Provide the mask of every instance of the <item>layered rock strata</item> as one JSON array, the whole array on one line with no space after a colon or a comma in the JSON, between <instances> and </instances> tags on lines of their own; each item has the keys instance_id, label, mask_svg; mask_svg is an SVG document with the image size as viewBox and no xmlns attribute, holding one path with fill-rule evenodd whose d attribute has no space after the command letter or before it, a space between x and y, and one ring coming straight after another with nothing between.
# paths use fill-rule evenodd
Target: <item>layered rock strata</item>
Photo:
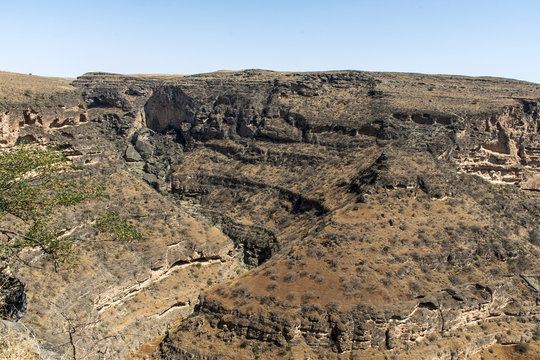
<instances>
[{"instance_id":1,"label":"layered rock strata","mask_svg":"<svg viewBox=\"0 0 540 360\"><path fill-rule=\"evenodd\" d=\"M358 355L422 356L409 351L434 351L433 358L450 358L458 346L469 354L506 338L489 324L499 324L530 341L538 318L538 268L539 112L540 89L537 84L501 79L362 72L286 73L252 70L185 76L128 76L90 72L69 84L69 95L53 110L37 100L30 109L23 96L2 104L1 137L4 147L20 142L67 143L73 162L90 167L90 175L111 185L112 204L95 203L93 207L114 206L150 233L146 241L131 248L107 249L126 262L101 257L102 245L89 248L82 279L66 279L58 289L51 290L70 300L70 316L81 318L83 313L108 328L107 340L97 346L100 352L113 348L123 354L151 337L164 335L166 325L180 321L196 309L197 313L169 331L155 356L164 358L273 356L287 350L296 357L317 355L335 357ZM52 317L33 288L32 270L21 268L18 274L27 284L31 300L27 317L35 324L44 324ZM81 281L97 289L86 307L82 305ZM460 331L469 331L481 341L468 347L458 341ZM51 344L61 344L66 334L52 334L45 326L41 331ZM78 219L69 220L72 229L92 220L82 208ZM80 236L91 241L96 235L83 226ZM435 351L428 345L436 339L447 346ZM101 337L84 335L89 349ZM88 280L94 274L110 274L96 283ZM194 270L216 265L216 270L194 274ZM137 333L119 340L122 333Z\"/></svg>"}]
</instances>

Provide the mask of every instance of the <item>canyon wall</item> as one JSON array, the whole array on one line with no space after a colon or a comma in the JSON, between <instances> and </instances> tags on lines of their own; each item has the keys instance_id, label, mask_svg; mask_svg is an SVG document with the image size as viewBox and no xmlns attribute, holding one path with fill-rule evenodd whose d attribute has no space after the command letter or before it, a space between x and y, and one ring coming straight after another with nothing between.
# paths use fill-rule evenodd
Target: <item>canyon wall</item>
<instances>
[{"instance_id":1,"label":"canyon wall","mask_svg":"<svg viewBox=\"0 0 540 360\"><path fill-rule=\"evenodd\" d=\"M69 274L48 292L68 299L69 308L56 311L77 318L85 316L95 325L80 337L89 356L114 350L123 356L140 345L148 354L165 335L154 356L158 358L252 357L251 349L265 348L270 359L281 351L303 351L302 356L321 354L340 357L351 353L420 356L406 351L426 349L435 358L450 358L457 346L470 354L499 341L517 342L532 339L538 319L538 209L540 129L539 120L540 85L515 80L346 71L319 73L280 73L258 70L183 76L129 76L90 72L68 84L61 82L46 99L28 102L23 93L1 104L0 141L5 148L24 141L42 144L65 143L75 164L86 166L88 178L108 184L111 202L96 202L68 217L67 229L78 229L81 239L95 239L91 212L101 208L115 208L149 234L142 243L128 246L84 245L84 274L78 280ZM65 320L40 298L34 270L21 266L16 273L27 285L30 300L26 317L59 355L67 334L54 332L43 323L60 325ZM477 335L478 342L466 346L458 340L463 329ZM517 341L491 325L521 332ZM436 351L429 347L436 341L449 345ZM104 337L97 329L102 325L108 329ZM99 289L86 295L80 289Z\"/></svg>"}]
</instances>

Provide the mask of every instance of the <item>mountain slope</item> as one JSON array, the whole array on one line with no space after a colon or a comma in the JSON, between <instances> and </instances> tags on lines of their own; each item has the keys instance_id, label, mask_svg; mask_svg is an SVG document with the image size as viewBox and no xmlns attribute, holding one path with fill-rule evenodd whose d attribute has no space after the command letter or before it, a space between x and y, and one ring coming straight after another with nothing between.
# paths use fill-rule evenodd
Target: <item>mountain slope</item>
<instances>
[{"instance_id":1,"label":"mountain slope","mask_svg":"<svg viewBox=\"0 0 540 360\"><path fill-rule=\"evenodd\" d=\"M322 73L283 73L251 70L186 76L129 76L91 72L72 82L69 95L53 93L48 99L64 99L62 103L14 100L2 105L2 138L7 146L23 139L45 143L67 142L94 178L106 183L112 201L94 204L86 213L113 206L149 235L139 245L115 250L122 262L111 259L98 260L99 266L79 269L82 279L67 278L55 292L71 300L75 318L85 311L111 334L129 333L121 347L115 336L102 343L98 335L88 336L101 352L108 346L123 354L153 337L165 335L166 323L175 323L153 356L157 358L207 358L344 357L449 358L470 355L497 342L517 344L537 337L539 264L538 234L540 175L539 85L506 79L347 71ZM27 317L36 323L54 317L36 292L31 298ZM75 290L81 287L79 280L96 289L90 306L83 306ZM189 266L208 262L221 268L185 279ZM21 267L18 272L32 295L34 270ZM106 247L100 244L84 252L91 264ZM167 315L154 324L150 313ZM82 216L75 216L71 228L81 223ZM177 275L163 283L171 268ZM81 235L91 240L97 235L82 231ZM47 334L48 342L62 342Z\"/></svg>"}]
</instances>

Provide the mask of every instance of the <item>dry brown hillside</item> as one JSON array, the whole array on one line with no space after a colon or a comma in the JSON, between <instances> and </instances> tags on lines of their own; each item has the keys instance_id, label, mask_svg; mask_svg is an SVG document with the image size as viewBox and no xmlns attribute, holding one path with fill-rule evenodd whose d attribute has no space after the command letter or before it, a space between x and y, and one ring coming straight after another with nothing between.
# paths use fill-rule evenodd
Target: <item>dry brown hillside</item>
<instances>
[{"instance_id":1,"label":"dry brown hillside","mask_svg":"<svg viewBox=\"0 0 540 360\"><path fill-rule=\"evenodd\" d=\"M54 213L66 231L77 236L79 249L76 265L55 273L37 251L21 254L23 261L10 264L11 272L25 283L29 309L21 320L34 330L47 353L58 358L76 348L78 356L117 358L150 356L156 359L290 358L441 359L473 358L526 359L539 356L540 216L540 85L508 79L349 71L296 73L250 70L185 76L86 74L73 81L0 73L0 141L5 150L23 141L44 145L62 144L86 181L104 184L106 195ZM94 227L96 219L106 210L114 210L145 235L141 241L129 243L110 241ZM70 328L77 342L69 343Z\"/></svg>"}]
</instances>

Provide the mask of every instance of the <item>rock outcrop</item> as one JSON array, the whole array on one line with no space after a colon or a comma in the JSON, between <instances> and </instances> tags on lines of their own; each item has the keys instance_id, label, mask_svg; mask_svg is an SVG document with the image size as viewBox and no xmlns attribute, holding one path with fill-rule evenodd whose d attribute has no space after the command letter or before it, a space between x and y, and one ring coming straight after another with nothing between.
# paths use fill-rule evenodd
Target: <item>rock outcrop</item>
<instances>
[{"instance_id":1,"label":"rock outcrop","mask_svg":"<svg viewBox=\"0 0 540 360\"><path fill-rule=\"evenodd\" d=\"M2 274L0 277L0 315L2 319L17 321L26 313L27 302L24 284L19 280L13 277Z\"/></svg>"}]
</instances>

